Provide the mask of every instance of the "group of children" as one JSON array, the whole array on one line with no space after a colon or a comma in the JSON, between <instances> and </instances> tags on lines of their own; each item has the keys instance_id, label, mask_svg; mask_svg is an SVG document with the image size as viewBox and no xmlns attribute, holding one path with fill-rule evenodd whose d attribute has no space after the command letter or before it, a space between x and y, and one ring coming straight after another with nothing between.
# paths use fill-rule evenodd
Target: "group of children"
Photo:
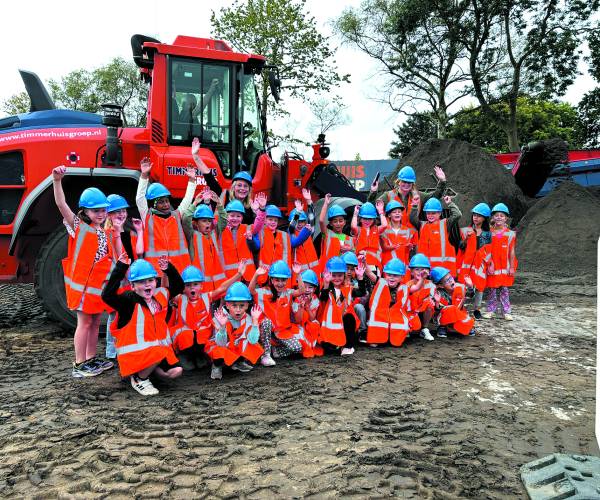
<instances>
[{"instance_id":1,"label":"group of children","mask_svg":"<svg viewBox=\"0 0 600 500\"><path fill-rule=\"evenodd\" d=\"M398 183L413 179L411 196L386 192L387 199L355 206L349 227L345 210L326 195L319 216L321 239L319 252L313 241L315 214L311 192L303 190L304 203L297 199L286 230L280 229L284 216L278 207L268 204L265 194L252 195L252 177L244 170L234 176L231 189L220 193L206 188L196 195L196 169L189 167L186 194L177 208L172 208L168 188L157 182L148 185L152 164L144 159L136 199L140 220L129 217L127 200L116 194L105 196L98 188L88 188L81 193L77 215L66 204L61 181L67 169L61 165L53 170L55 199L70 236L67 257L63 263L68 306L77 312L73 377L95 376L113 367L116 359L122 377L129 377L133 389L144 395L158 394L149 376L174 380L185 370L211 363L210 378L222 379L224 367L246 374L258 363L273 367L277 359L291 356L312 357L332 353L352 356L358 344L401 346L411 332L433 341L429 327L436 327L438 337L446 337L449 331L475 336L474 318L491 318L498 309L498 293L505 319L512 320L507 288L512 285L517 263L514 251L516 234L508 228L509 209L500 202L491 209L483 202L472 208L472 224L460 230L461 240L456 249L450 242L451 231L462 215L449 196L442 198L450 214L444 219L442 201L432 196L421 206L412 167L404 167L398 176ZM109 312L106 359L96 356L100 317L104 311ZM470 289L475 291L473 318L464 305ZM197 153L199 145L195 140L192 152L200 172L207 170ZM479 312L484 289L488 288L487 312Z\"/></svg>"}]
</instances>

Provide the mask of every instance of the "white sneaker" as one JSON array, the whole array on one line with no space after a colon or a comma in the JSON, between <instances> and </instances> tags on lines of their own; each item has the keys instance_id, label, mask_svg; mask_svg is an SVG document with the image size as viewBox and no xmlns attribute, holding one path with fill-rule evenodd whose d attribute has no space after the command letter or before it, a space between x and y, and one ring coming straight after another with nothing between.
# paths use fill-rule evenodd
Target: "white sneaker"
<instances>
[{"instance_id":1,"label":"white sneaker","mask_svg":"<svg viewBox=\"0 0 600 500\"><path fill-rule=\"evenodd\" d=\"M136 391L142 395L147 396L157 395L160 392L153 385L151 381L148 379L143 380L134 375L130 377L131 385Z\"/></svg>"},{"instance_id":2,"label":"white sneaker","mask_svg":"<svg viewBox=\"0 0 600 500\"><path fill-rule=\"evenodd\" d=\"M494 313L492 312L485 311L481 313L482 318L485 319L491 319L494 317Z\"/></svg>"},{"instance_id":3,"label":"white sneaker","mask_svg":"<svg viewBox=\"0 0 600 500\"><path fill-rule=\"evenodd\" d=\"M428 328L422 328L420 332L420 337L428 341L432 341L435 339L434 338L431 334Z\"/></svg>"},{"instance_id":4,"label":"white sneaker","mask_svg":"<svg viewBox=\"0 0 600 500\"><path fill-rule=\"evenodd\" d=\"M260 359L261 364L264 366L274 366L277 364L276 363L272 358L271 356L267 355L263 355Z\"/></svg>"},{"instance_id":5,"label":"white sneaker","mask_svg":"<svg viewBox=\"0 0 600 500\"><path fill-rule=\"evenodd\" d=\"M377 348L379 345L380 344L372 343L368 345L370 346L369 347L373 348Z\"/></svg>"},{"instance_id":6,"label":"white sneaker","mask_svg":"<svg viewBox=\"0 0 600 500\"><path fill-rule=\"evenodd\" d=\"M214 380L218 380L222 379L222 367L218 366L212 365L210 377Z\"/></svg>"},{"instance_id":7,"label":"white sneaker","mask_svg":"<svg viewBox=\"0 0 600 500\"><path fill-rule=\"evenodd\" d=\"M509 313L505 313L504 315L504 319L508 321L513 321L513 316Z\"/></svg>"},{"instance_id":8,"label":"white sneaker","mask_svg":"<svg viewBox=\"0 0 600 500\"><path fill-rule=\"evenodd\" d=\"M341 356L348 356L354 354L355 350L352 346L351 348L342 348L341 352Z\"/></svg>"}]
</instances>

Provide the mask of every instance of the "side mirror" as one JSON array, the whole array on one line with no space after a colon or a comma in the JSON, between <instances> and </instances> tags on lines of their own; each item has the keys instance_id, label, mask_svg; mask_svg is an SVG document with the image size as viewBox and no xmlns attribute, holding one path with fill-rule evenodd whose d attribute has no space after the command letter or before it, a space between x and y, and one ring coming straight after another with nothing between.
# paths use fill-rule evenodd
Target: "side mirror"
<instances>
[{"instance_id":1,"label":"side mirror","mask_svg":"<svg viewBox=\"0 0 600 500\"><path fill-rule=\"evenodd\" d=\"M276 102L279 103L280 97L281 85L281 81L278 77L278 70L277 74L273 71L271 69L268 73L268 77L269 85L271 92Z\"/></svg>"}]
</instances>

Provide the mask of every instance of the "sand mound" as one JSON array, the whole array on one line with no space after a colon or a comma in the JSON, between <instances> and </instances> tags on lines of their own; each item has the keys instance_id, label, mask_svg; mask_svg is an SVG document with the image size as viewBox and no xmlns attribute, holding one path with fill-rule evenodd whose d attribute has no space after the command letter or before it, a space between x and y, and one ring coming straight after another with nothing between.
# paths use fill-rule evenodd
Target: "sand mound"
<instances>
[{"instance_id":1,"label":"sand mound","mask_svg":"<svg viewBox=\"0 0 600 500\"><path fill-rule=\"evenodd\" d=\"M476 204L483 201L491 205L502 202L509 206L514 221L520 220L525 213L530 203L516 184L511 173L500 165L494 157L479 147L463 141L447 139L432 139L417 146L405 157L401 159L396 171L387 179L392 186L398 170L405 165L410 165L415 169L417 176L417 185L419 189L436 186L432 175L434 165L439 164L445 170L449 187L460 193L455 200L463 213L463 224L470 222L470 210ZM389 189L387 182L381 182L380 186L382 191Z\"/></svg>"},{"instance_id":2,"label":"sand mound","mask_svg":"<svg viewBox=\"0 0 600 500\"><path fill-rule=\"evenodd\" d=\"M590 274L596 275L597 251L596 245L600 234L600 199L585 188L572 182L567 181L563 183L544 198L535 203L520 222L517 228L517 255L522 269L528 271L547 272L563 276Z\"/></svg>"}]
</instances>

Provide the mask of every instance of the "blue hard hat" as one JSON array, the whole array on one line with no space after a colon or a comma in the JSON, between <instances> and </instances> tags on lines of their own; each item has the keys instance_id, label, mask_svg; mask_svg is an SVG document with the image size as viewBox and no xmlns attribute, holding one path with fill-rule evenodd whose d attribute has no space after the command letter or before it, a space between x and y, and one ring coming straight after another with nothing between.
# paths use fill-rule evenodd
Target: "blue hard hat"
<instances>
[{"instance_id":1,"label":"blue hard hat","mask_svg":"<svg viewBox=\"0 0 600 500\"><path fill-rule=\"evenodd\" d=\"M225 296L225 301L227 302L252 301L252 296L247 285L241 282L234 282L228 289Z\"/></svg>"},{"instance_id":2,"label":"blue hard hat","mask_svg":"<svg viewBox=\"0 0 600 500\"><path fill-rule=\"evenodd\" d=\"M133 282L151 278L155 278L158 277L158 274L154 267L147 261L143 259L138 259L133 262L129 268L128 273L128 277L129 281Z\"/></svg>"},{"instance_id":3,"label":"blue hard hat","mask_svg":"<svg viewBox=\"0 0 600 500\"><path fill-rule=\"evenodd\" d=\"M403 204L396 200L391 200L393 201L388 202L385 207L385 212L386 214L396 209L404 209L404 208Z\"/></svg>"},{"instance_id":4,"label":"blue hard hat","mask_svg":"<svg viewBox=\"0 0 600 500\"><path fill-rule=\"evenodd\" d=\"M347 252L346 252L341 256L344 262L348 265L358 266L359 263L356 254L353 252L349 251Z\"/></svg>"},{"instance_id":5,"label":"blue hard hat","mask_svg":"<svg viewBox=\"0 0 600 500\"><path fill-rule=\"evenodd\" d=\"M130 207L126 200L123 196L116 194L111 194L106 197L109 203L108 210L109 213L117 210L129 208Z\"/></svg>"},{"instance_id":6,"label":"blue hard hat","mask_svg":"<svg viewBox=\"0 0 600 500\"><path fill-rule=\"evenodd\" d=\"M304 283L307 283L318 287L319 285L319 281L317 275L313 270L309 269L301 273L301 278Z\"/></svg>"},{"instance_id":7,"label":"blue hard hat","mask_svg":"<svg viewBox=\"0 0 600 500\"><path fill-rule=\"evenodd\" d=\"M82 208L92 209L105 208L109 207L110 204L106 196L98 188L93 187L87 188L81 193L79 200L79 207Z\"/></svg>"},{"instance_id":8,"label":"blue hard hat","mask_svg":"<svg viewBox=\"0 0 600 500\"><path fill-rule=\"evenodd\" d=\"M235 200L231 201L226 205L225 210L227 213L232 212L239 212L243 214L245 214L245 208L242 202L238 200Z\"/></svg>"},{"instance_id":9,"label":"blue hard hat","mask_svg":"<svg viewBox=\"0 0 600 500\"><path fill-rule=\"evenodd\" d=\"M283 260L279 260L273 263L272 263L270 267L268 272L268 276L272 278L284 278L286 279L291 278L291 271L287 263Z\"/></svg>"},{"instance_id":10,"label":"blue hard hat","mask_svg":"<svg viewBox=\"0 0 600 500\"><path fill-rule=\"evenodd\" d=\"M375 207L372 203L368 202L362 205L359 210L358 216L362 218L375 219L376 219L378 215Z\"/></svg>"},{"instance_id":11,"label":"blue hard hat","mask_svg":"<svg viewBox=\"0 0 600 500\"><path fill-rule=\"evenodd\" d=\"M251 185L252 185L253 179L249 172L245 171L238 171L233 177L232 181L238 180L242 180L246 182Z\"/></svg>"},{"instance_id":12,"label":"blue hard hat","mask_svg":"<svg viewBox=\"0 0 600 500\"><path fill-rule=\"evenodd\" d=\"M389 274L394 275L398 275L403 276L406 272L406 266L399 258L394 258L387 262L383 269L383 272Z\"/></svg>"},{"instance_id":13,"label":"blue hard hat","mask_svg":"<svg viewBox=\"0 0 600 500\"><path fill-rule=\"evenodd\" d=\"M490 217L491 213L491 212L490 208L488 204L482 202L474 206L472 210L471 211L472 213L480 215L484 217Z\"/></svg>"},{"instance_id":14,"label":"blue hard hat","mask_svg":"<svg viewBox=\"0 0 600 500\"><path fill-rule=\"evenodd\" d=\"M421 253L417 253L410 259L409 264L409 268L431 268L430 263L428 259L425 255Z\"/></svg>"},{"instance_id":15,"label":"blue hard hat","mask_svg":"<svg viewBox=\"0 0 600 500\"><path fill-rule=\"evenodd\" d=\"M298 213L299 215L299 221L308 221L307 214L303 211L298 212L296 209L294 209L290 212L289 217L289 221L291 222L296 214Z\"/></svg>"},{"instance_id":16,"label":"blue hard hat","mask_svg":"<svg viewBox=\"0 0 600 500\"><path fill-rule=\"evenodd\" d=\"M432 197L426 202L423 208L424 213L425 212L442 212L442 205L439 199Z\"/></svg>"},{"instance_id":17,"label":"blue hard hat","mask_svg":"<svg viewBox=\"0 0 600 500\"><path fill-rule=\"evenodd\" d=\"M443 267L439 266L438 266L431 269L430 274L431 280L436 284L440 283L442 279L449 274L449 270Z\"/></svg>"},{"instance_id":18,"label":"blue hard hat","mask_svg":"<svg viewBox=\"0 0 600 500\"><path fill-rule=\"evenodd\" d=\"M503 203L499 203L495 205L494 205L492 209L491 210L492 213L497 212L502 212L508 215L510 215L510 213L508 207Z\"/></svg>"},{"instance_id":19,"label":"blue hard hat","mask_svg":"<svg viewBox=\"0 0 600 500\"><path fill-rule=\"evenodd\" d=\"M193 215L193 219L212 219L214 218L214 214L212 210L208 205L204 204L200 204L195 210Z\"/></svg>"},{"instance_id":20,"label":"blue hard hat","mask_svg":"<svg viewBox=\"0 0 600 500\"><path fill-rule=\"evenodd\" d=\"M194 266L190 265L185 268L182 273L181 276L184 283L200 282L204 282L205 278L201 270Z\"/></svg>"},{"instance_id":21,"label":"blue hard hat","mask_svg":"<svg viewBox=\"0 0 600 500\"><path fill-rule=\"evenodd\" d=\"M335 206L330 207L327 212L327 216L328 220L339 216L346 217L346 213L343 208L337 205L333 205Z\"/></svg>"},{"instance_id":22,"label":"blue hard hat","mask_svg":"<svg viewBox=\"0 0 600 500\"><path fill-rule=\"evenodd\" d=\"M272 204L266 206L266 216L269 217L274 217L281 218L283 217L281 212L279 208L276 206Z\"/></svg>"},{"instance_id":23,"label":"blue hard hat","mask_svg":"<svg viewBox=\"0 0 600 500\"><path fill-rule=\"evenodd\" d=\"M410 166L408 165L401 168L397 175L397 179L401 181L412 183L416 183L416 175L414 169Z\"/></svg>"},{"instance_id":24,"label":"blue hard hat","mask_svg":"<svg viewBox=\"0 0 600 500\"><path fill-rule=\"evenodd\" d=\"M163 197L167 197L171 195L168 189L161 183L155 182L148 187L145 195L147 200L152 200Z\"/></svg>"},{"instance_id":25,"label":"blue hard hat","mask_svg":"<svg viewBox=\"0 0 600 500\"><path fill-rule=\"evenodd\" d=\"M329 259L326 264L326 269L331 273L347 273L347 265L341 257L336 256Z\"/></svg>"}]
</instances>

